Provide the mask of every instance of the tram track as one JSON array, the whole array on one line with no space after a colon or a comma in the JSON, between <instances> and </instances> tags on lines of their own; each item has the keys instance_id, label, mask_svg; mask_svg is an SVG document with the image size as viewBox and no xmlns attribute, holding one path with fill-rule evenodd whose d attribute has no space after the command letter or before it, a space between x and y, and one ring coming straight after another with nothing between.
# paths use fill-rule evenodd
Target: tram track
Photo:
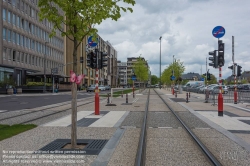
<instances>
[{"instance_id":1,"label":"tram track","mask_svg":"<svg viewBox=\"0 0 250 166\"><path fill-rule=\"evenodd\" d=\"M61 114L66 113L71 110L71 108L67 108L62 110L50 110L52 109L65 106L70 105L70 103L66 103L58 106L54 106L47 108L40 109L35 111L27 112L12 116L11 115L8 117L0 119L0 124L5 124L9 122L17 121L19 123L13 123L16 124L25 124L35 122L35 121L50 117L59 114L57 115ZM94 99L93 101L91 101L77 105L77 108L91 103L94 103ZM65 116L64 114L63 116ZM86 101L86 98L85 99Z\"/></svg>"},{"instance_id":2,"label":"tram track","mask_svg":"<svg viewBox=\"0 0 250 166\"><path fill-rule=\"evenodd\" d=\"M173 142L171 143L176 144L176 140L180 141L181 146L185 146L186 149L182 149L187 152L189 156L194 156L203 154L205 156L198 159L201 161L194 161L197 162L203 162L208 163L204 165L222 165L213 155L208 149L199 139L194 133L190 127L185 123L169 104L165 101L163 97L155 91L151 93L149 89L144 115L139 142L135 163L136 166L149 165L153 163L149 160L157 157L162 159L164 155L168 156L174 154L170 154L172 144L167 141ZM164 113L161 109L157 112L155 111L151 112L150 107L151 102L150 98L150 94L159 97L166 107ZM156 122L152 122L155 117L160 116L156 114L160 114L162 123L167 120L162 117L169 117L173 121L172 116L175 117L175 121L178 121L179 125L171 125L173 126L168 128L166 124L164 128L156 119ZM156 130L160 130L161 134L166 133L174 135L174 132L182 132L182 134L186 136L183 138L177 138L174 141L173 138L166 138L169 136L163 137L160 139L154 138L156 137L151 135L158 135ZM154 152L157 146L163 154L159 154L160 156L155 156ZM194 152L198 154L192 154L187 150L191 148ZM194 148L190 146L195 144L198 148ZM173 151L175 154L178 148L177 146ZM169 149L163 150L163 147L169 147ZM157 142L158 145L152 146ZM160 143L156 141L163 140ZM188 158L187 161L191 161ZM166 157L165 160L166 162ZM175 159L170 159L173 160Z\"/></svg>"}]
</instances>

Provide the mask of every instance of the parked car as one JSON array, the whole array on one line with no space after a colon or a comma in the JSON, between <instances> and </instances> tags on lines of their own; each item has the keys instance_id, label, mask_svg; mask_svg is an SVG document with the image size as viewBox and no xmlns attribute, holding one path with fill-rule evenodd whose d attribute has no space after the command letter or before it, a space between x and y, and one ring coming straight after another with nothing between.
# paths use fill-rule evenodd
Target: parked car
<instances>
[{"instance_id":1,"label":"parked car","mask_svg":"<svg viewBox=\"0 0 250 166\"><path fill-rule=\"evenodd\" d=\"M105 88L106 90L110 90L112 88L108 85L106 85Z\"/></svg>"},{"instance_id":2,"label":"parked car","mask_svg":"<svg viewBox=\"0 0 250 166\"><path fill-rule=\"evenodd\" d=\"M104 85L99 85L98 88L100 91L105 91L106 89Z\"/></svg>"},{"instance_id":3,"label":"parked car","mask_svg":"<svg viewBox=\"0 0 250 166\"><path fill-rule=\"evenodd\" d=\"M210 93L213 93L218 94L220 89L220 86L219 85L215 85L217 86L212 86L214 87L210 88ZM228 92L227 86L223 85L222 86L222 92L223 94L227 94Z\"/></svg>"},{"instance_id":4,"label":"parked car","mask_svg":"<svg viewBox=\"0 0 250 166\"><path fill-rule=\"evenodd\" d=\"M89 85L89 87L87 87L86 91L89 92L94 92L95 90L95 85Z\"/></svg>"}]
</instances>

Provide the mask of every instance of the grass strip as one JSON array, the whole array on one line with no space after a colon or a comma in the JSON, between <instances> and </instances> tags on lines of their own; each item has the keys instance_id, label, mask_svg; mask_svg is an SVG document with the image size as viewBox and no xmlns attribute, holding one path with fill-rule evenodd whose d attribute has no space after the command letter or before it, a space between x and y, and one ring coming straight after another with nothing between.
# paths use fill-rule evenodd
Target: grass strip
<instances>
[{"instance_id":1,"label":"grass strip","mask_svg":"<svg viewBox=\"0 0 250 166\"><path fill-rule=\"evenodd\" d=\"M9 138L13 136L23 132L34 128L37 127L36 125L32 124L20 124L10 125L12 126L8 125L4 125L0 124L0 141L4 140L5 139Z\"/></svg>"},{"instance_id":2,"label":"grass strip","mask_svg":"<svg viewBox=\"0 0 250 166\"><path fill-rule=\"evenodd\" d=\"M121 96L122 92L124 94L130 93L134 90L132 89L123 89L125 90L121 90L114 92L113 93L113 97L117 97ZM102 94L101 94L99 95L103 97L108 97L107 93L106 95ZM135 89L135 91L137 90L139 89Z\"/></svg>"}]
</instances>

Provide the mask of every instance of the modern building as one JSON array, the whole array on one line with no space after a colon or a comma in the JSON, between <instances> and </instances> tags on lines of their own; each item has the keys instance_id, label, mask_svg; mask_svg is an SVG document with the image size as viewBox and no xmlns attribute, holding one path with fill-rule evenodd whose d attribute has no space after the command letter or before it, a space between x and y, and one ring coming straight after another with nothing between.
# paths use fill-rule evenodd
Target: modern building
<instances>
[{"instance_id":1,"label":"modern building","mask_svg":"<svg viewBox=\"0 0 250 166\"><path fill-rule=\"evenodd\" d=\"M127 59L127 79L130 80L131 80L132 75L134 75L134 73L132 69L134 64L135 63L137 62L139 58L140 58L145 62L145 66L148 68L149 68L148 63L145 59L146 58L140 57L129 57ZM134 82L134 86L135 84L136 86L140 84L142 84L145 82L139 82L141 81L137 80Z\"/></svg>"},{"instance_id":2,"label":"modern building","mask_svg":"<svg viewBox=\"0 0 250 166\"><path fill-rule=\"evenodd\" d=\"M107 81L108 85L110 85L112 87L117 87L118 83L118 73L117 69L118 71L117 65L118 67L117 56L117 52L111 44L107 40L106 42L108 50L108 63L107 74L108 78L107 76Z\"/></svg>"},{"instance_id":3,"label":"modern building","mask_svg":"<svg viewBox=\"0 0 250 166\"><path fill-rule=\"evenodd\" d=\"M118 76L119 84L120 86L124 86L128 85L128 81L126 80L128 80L127 73L127 62L125 62L117 61Z\"/></svg>"},{"instance_id":4,"label":"modern building","mask_svg":"<svg viewBox=\"0 0 250 166\"><path fill-rule=\"evenodd\" d=\"M8 79L13 79L16 85L18 86L26 84L26 80L33 81L44 81L44 74L48 77L46 81L51 83L51 68L58 68L58 75L63 75L63 64L65 63L64 54L64 41L58 30L53 38L49 38L49 34L52 29L52 24L46 20L40 21L38 15L39 10L38 5L38 0L0 0L1 18L0 25L1 29L0 36L2 40L0 40L0 48L1 52L0 57L0 82L7 78ZM63 15L62 10L58 8L58 11Z\"/></svg>"}]
</instances>

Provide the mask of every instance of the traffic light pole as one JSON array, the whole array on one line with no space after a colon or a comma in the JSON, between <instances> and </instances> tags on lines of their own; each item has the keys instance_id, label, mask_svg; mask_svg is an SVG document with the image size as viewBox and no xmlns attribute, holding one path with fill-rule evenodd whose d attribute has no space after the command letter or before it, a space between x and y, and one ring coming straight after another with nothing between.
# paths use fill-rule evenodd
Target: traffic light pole
<instances>
[{"instance_id":1,"label":"traffic light pole","mask_svg":"<svg viewBox=\"0 0 250 166\"><path fill-rule=\"evenodd\" d=\"M98 51L97 49L95 50L96 54L96 60L97 58L96 63L97 63L96 66L96 77L95 81L96 85L95 90L95 115L99 115L100 113L100 104L99 106L100 102L99 99L99 95L98 91L99 93L98 85L99 81L98 72L98 62L99 64L98 60L99 62L98 58L99 60Z\"/></svg>"},{"instance_id":2,"label":"traffic light pole","mask_svg":"<svg viewBox=\"0 0 250 166\"><path fill-rule=\"evenodd\" d=\"M218 102L218 116L223 116L223 101L222 91L222 87L221 83L222 85L222 80L221 67L219 67L219 87L220 91L219 89Z\"/></svg>"},{"instance_id":3,"label":"traffic light pole","mask_svg":"<svg viewBox=\"0 0 250 166\"><path fill-rule=\"evenodd\" d=\"M233 66L234 80L234 104L237 104L237 91L236 80L236 76L235 69L237 64L236 63L232 64L235 66Z\"/></svg>"}]
</instances>

